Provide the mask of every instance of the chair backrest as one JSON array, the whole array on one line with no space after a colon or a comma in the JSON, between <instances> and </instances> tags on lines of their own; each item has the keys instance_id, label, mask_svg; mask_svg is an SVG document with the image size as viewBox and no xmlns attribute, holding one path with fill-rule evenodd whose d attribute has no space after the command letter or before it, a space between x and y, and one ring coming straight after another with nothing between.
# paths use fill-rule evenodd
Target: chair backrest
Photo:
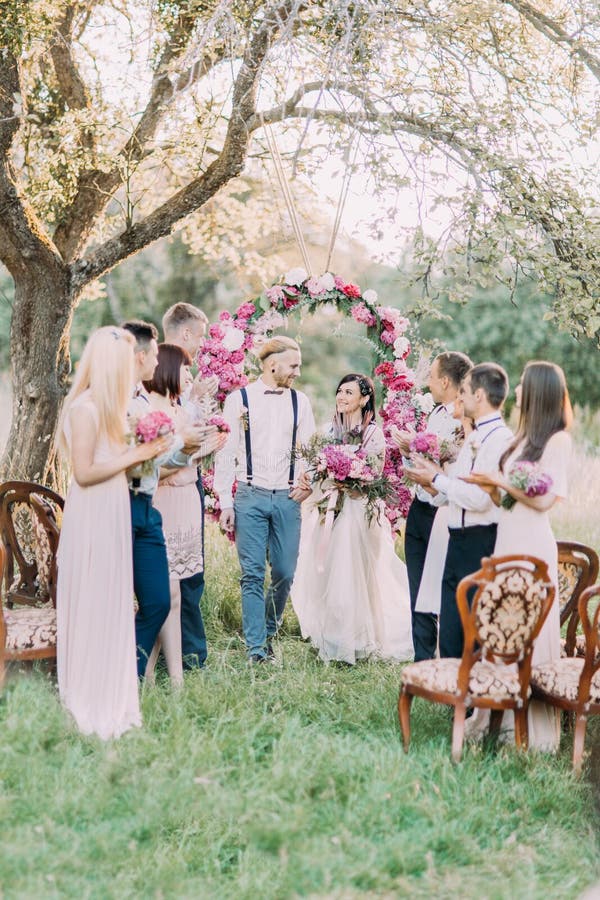
<instances>
[{"instance_id":1,"label":"chair backrest","mask_svg":"<svg viewBox=\"0 0 600 900\"><path fill-rule=\"evenodd\" d=\"M458 583L457 602L465 638L463 659L472 661L481 657L494 661L520 664L530 658L533 644L551 607L556 591L550 579L546 563L535 557L523 555L482 558L482 569Z\"/></svg>"},{"instance_id":2,"label":"chair backrest","mask_svg":"<svg viewBox=\"0 0 600 900\"><path fill-rule=\"evenodd\" d=\"M574 653L577 630L579 622L578 601L584 590L595 583L598 577L599 565L598 554L592 548L577 542L558 541L557 545L558 551L558 577L560 612L560 623L562 627L567 622L565 653L570 657Z\"/></svg>"},{"instance_id":3,"label":"chair backrest","mask_svg":"<svg viewBox=\"0 0 600 900\"><path fill-rule=\"evenodd\" d=\"M55 601L56 577L56 552L62 512L64 502L61 496L47 487L31 482L12 481L0 484L0 537L6 550L6 560L4 568L4 599L9 607L16 603L36 604L42 601Z\"/></svg>"},{"instance_id":4,"label":"chair backrest","mask_svg":"<svg viewBox=\"0 0 600 900\"><path fill-rule=\"evenodd\" d=\"M584 632L586 643L584 666L580 678L580 698L582 690L588 698L591 679L600 668L600 585L594 585L583 592L579 600L578 609Z\"/></svg>"}]
</instances>

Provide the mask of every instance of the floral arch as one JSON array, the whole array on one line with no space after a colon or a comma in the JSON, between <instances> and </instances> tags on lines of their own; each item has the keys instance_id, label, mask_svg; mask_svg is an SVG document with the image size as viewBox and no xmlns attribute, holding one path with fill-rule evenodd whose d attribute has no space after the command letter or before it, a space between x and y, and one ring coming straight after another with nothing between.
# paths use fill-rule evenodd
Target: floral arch
<instances>
[{"instance_id":1,"label":"floral arch","mask_svg":"<svg viewBox=\"0 0 600 900\"><path fill-rule=\"evenodd\" d=\"M221 404L228 393L248 383L245 352L255 350L277 329L283 326L291 312L313 313L324 304L333 304L341 312L367 327L367 337L377 361L372 374L382 387L381 419L387 446L385 473L394 487L398 499L385 510L394 530L398 530L401 520L406 517L412 494L403 480L402 456L391 438L392 426L402 429L406 424L419 431L424 429L427 415L434 405L431 396L420 392L415 385L415 374L406 361L412 347L406 335L411 322L395 308L378 305L377 293L373 290L361 291L360 287L330 273L319 276L309 276L303 268L294 268L285 274L280 282L268 288L254 300L242 303L233 313L221 312L218 323L212 325L198 352L197 360L200 373L206 377L217 375L219 379L217 399ZM207 512L217 518L219 512L212 489L212 472L207 472L205 478L207 493Z\"/></svg>"}]
</instances>

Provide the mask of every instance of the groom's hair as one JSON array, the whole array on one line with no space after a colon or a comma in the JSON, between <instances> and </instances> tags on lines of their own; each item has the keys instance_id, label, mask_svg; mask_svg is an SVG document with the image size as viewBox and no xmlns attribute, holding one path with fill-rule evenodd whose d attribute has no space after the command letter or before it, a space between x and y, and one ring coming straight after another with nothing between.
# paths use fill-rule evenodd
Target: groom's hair
<instances>
[{"instance_id":1,"label":"groom's hair","mask_svg":"<svg viewBox=\"0 0 600 900\"><path fill-rule=\"evenodd\" d=\"M276 336L265 342L259 350L257 355L262 363L271 355L282 353L290 349L300 351L298 343L292 338L285 336Z\"/></svg>"},{"instance_id":2,"label":"groom's hair","mask_svg":"<svg viewBox=\"0 0 600 900\"><path fill-rule=\"evenodd\" d=\"M509 384L507 373L502 367L494 363L490 362L480 364L473 367L470 371L470 375L471 391L473 392L482 387L490 405L496 409L500 408L507 396Z\"/></svg>"},{"instance_id":3,"label":"groom's hair","mask_svg":"<svg viewBox=\"0 0 600 900\"><path fill-rule=\"evenodd\" d=\"M468 371L472 369L473 363L467 355L461 352L455 351L447 351L439 354L436 358L438 365L438 369L440 377L447 377L456 388L460 387L461 383Z\"/></svg>"},{"instance_id":4,"label":"groom's hair","mask_svg":"<svg viewBox=\"0 0 600 900\"><path fill-rule=\"evenodd\" d=\"M136 341L136 352L146 350L153 339L158 341L158 332L156 326L152 323L145 322L140 320L130 320L123 323L120 327L129 332L133 335Z\"/></svg>"},{"instance_id":5,"label":"groom's hair","mask_svg":"<svg viewBox=\"0 0 600 900\"><path fill-rule=\"evenodd\" d=\"M162 319L162 325L165 336L177 331L181 327L190 323L200 321L206 326L208 325L208 319L206 315L203 311L189 303L185 302L178 302L170 307L165 313Z\"/></svg>"}]
</instances>

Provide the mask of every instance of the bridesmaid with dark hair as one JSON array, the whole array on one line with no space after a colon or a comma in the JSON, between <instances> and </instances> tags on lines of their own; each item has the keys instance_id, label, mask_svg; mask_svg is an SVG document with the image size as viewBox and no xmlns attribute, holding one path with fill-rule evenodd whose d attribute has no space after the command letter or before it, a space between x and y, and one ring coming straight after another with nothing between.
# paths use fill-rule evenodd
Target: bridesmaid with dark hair
<instances>
[{"instance_id":1,"label":"bridesmaid with dark hair","mask_svg":"<svg viewBox=\"0 0 600 900\"><path fill-rule=\"evenodd\" d=\"M327 524L321 523L317 504L324 498L321 488L316 485L304 505L299 559L291 595L303 636L310 639L324 661L338 660L353 664L357 659L371 656L399 660L411 659L413 654L408 583L405 564L396 556L389 523L383 512L368 523L364 498L347 495L330 531ZM361 450L378 461L376 467L381 473L385 458L385 442L382 430L375 422L375 393L372 380L365 375L350 374L343 377L336 388L336 409L328 434L334 440L356 452Z\"/></svg>"},{"instance_id":2,"label":"bridesmaid with dark hair","mask_svg":"<svg viewBox=\"0 0 600 900\"><path fill-rule=\"evenodd\" d=\"M152 680L159 651L162 646L171 682L175 687L183 684L183 670L181 632L181 598L180 581L203 571L204 567L202 548L202 512L200 496L197 489L197 462L177 469L162 469L158 488L152 502L161 514L168 556L171 604L169 614L162 627L146 668L146 677ZM190 424L179 398L193 381L189 368L192 362L189 352L176 345L163 343L158 345L158 363L151 381L144 382L152 409L164 412L174 420L176 431L180 431ZM202 456L219 448L225 438L215 433L200 446L197 456Z\"/></svg>"},{"instance_id":3,"label":"bridesmaid with dark hair","mask_svg":"<svg viewBox=\"0 0 600 900\"><path fill-rule=\"evenodd\" d=\"M535 361L527 364L515 393L520 401L520 420L514 440L500 460L500 476L477 474L466 479L478 484L489 493L496 504L500 505L505 494L511 495L513 506L501 510L494 553L498 555L521 553L535 556L545 561L556 588L555 601L534 646L533 665L547 663L560 657L560 623L557 548L548 513L556 502L567 497L567 471L571 450L571 439L568 431L572 424L573 414L563 369L551 362ZM529 706L529 747L548 751L557 751L560 737L560 721L556 711L542 703L534 701ZM535 464L539 474L549 479L547 492L537 496L531 496L511 484L511 469L522 462ZM468 723L468 732L478 733L487 723L478 709ZM505 712L505 725L513 718Z\"/></svg>"}]
</instances>

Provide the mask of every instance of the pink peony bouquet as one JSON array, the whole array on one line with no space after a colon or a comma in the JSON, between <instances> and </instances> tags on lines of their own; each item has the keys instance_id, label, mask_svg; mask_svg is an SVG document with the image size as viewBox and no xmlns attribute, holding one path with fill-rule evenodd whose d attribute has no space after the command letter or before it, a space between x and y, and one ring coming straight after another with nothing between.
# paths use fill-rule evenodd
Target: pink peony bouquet
<instances>
[{"instance_id":1,"label":"pink peony bouquet","mask_svg":"<svg viewBox=\"0 0 600 900\"><path fill-rule=\"evenodd\" d=\"M537 463L526 461L517 461L511 467L507 474L508 483L513 487L523 491L528 497L543 496L549 492L553 484L553 480L548 474L541 471ZM516 504L517 500L506 492L501 502L502 508L511 509Z\"/></svg>"},{"instance_id":2,"label":"pink peony bouquet","mask_svg":"<svg viewBox=\"0 0 600 900\"><path fill-rule=\"evenodd\" d=\"M166 413L157 410L149 412L138 419L135 428L135 433L136 443L148 443L162 436L174 433L175 430L173 420Z\"/></svg>"},{"instance_id":3,"label":"pink peony bouquet","mask_svg":"<svg viewBox=\"0 0 600 900\"><path fill-rule=\"evenodd\" d=\"M206 422L207 425L216 426L219 433L230 433L231 429L228 423L222 416L216 415L212 415Z\"/></svg>"},{"instance_id":4,"label":"pink peony bouquet","mask_svg":"<svg viewBox=\"0 0 600 900\"><path fill-rule=\"evenodd\" d=\"M132 422L133 432L129 437L135 444L148 443L155 440L159 437L175 433L174 421L167 414L161 411L156 410L147 413ZM152 474L155 466L154 458L143 462L130 471L133 476L139 473L143 475Z\"/></svg>"},{"instance_id":5,"label":"pink peony bouquet","mask_svg":"<svg viewBox=\"0 0 600 900\"><path fill-rule=\"evenodd\" d=\"M383 502L389 504L394 498L395 494L391 483L385 475L380 473L380 460L375 456L369 456L362 448L356 449L355 445L337 443L319 436L314 436L307 445L298 449L298 454L306 463L313 482L320 487L324 497L316 504L323 519L329 506L334 491L338 493L335 499L334 518L341 510L346 496L366 500L365 513L369 523L376 514L378 517Z\"/></svg>"},{"instance_id":6,"label":"pink peony bouquet","mask_svg":"<svg viewBox=\"0 0 600 900\"><path fill-rule=\"evenodd\" d=\"M410 443L410 451L421 455L433 462L439 465L455 461L459 451L462 442L457 439L453 440L449 439L444 439L440 441L439 437L435 434L427 432L421 432L416 434Z\"/></svg>"}]
</instances>

